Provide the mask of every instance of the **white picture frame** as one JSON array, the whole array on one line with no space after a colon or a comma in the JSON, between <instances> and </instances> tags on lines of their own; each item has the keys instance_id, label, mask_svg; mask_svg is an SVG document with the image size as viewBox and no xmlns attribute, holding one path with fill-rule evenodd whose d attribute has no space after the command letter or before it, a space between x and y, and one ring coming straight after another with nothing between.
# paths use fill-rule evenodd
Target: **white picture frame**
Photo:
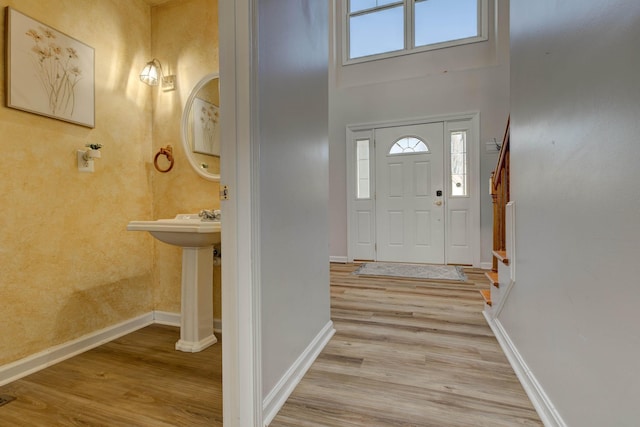
<instances>
[{"instance_id":1,"label":"white picture frame","mask_svg":"<svg viewBox=\"0 0 640 427\"><path fill-rule=\"evenodd\" d=\"M61 32L10 7L7 7L7 98L7 106L16 109L92 128L95 126L95 53L93 48Z\"/></svg>"}]
</instances>

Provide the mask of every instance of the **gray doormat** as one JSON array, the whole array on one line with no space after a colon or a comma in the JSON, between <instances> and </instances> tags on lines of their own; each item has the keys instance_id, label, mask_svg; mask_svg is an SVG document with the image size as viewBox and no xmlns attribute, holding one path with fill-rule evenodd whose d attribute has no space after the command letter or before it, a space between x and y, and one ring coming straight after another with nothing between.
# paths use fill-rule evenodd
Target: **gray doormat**
<instances>
[{"instance_id":1,"label":"gray doormat","mask_svg":"<svg viewBox=\"0 0 640 427\"><path fill-rule=\"evenodd\" d=\"M462 281L467 281L467 278L462 267L458 266L423 264L389 263L382 262L369 262L361 265L353 274L358 275L386 276L412 278L441 280Z\"/></svg>"}]
</instances>

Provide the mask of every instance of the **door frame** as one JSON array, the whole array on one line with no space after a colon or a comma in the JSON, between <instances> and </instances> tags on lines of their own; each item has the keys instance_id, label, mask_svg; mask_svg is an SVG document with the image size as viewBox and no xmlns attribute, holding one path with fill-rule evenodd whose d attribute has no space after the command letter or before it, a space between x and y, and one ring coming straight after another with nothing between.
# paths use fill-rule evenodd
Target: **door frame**
<instances>
[{"instance_id":1,"label":"door frame","mask_svg":"<svg viewBox=\"0 0 640 427\"><path fill-rule=\"evenodd\" d=\"M261 302L259 264L259 173L257 160L259 151L256 107L257 103L256 77L257 53L254 46L257 26L257 0L219 1L219 24L220 88L221 102L225 107L221 117L221 176L220 185L228 185L229 199L221 202L223 230L221 234L222 244L225 248L224 261L225 267L222 271L222 332L225 341L222 347L223 405L224 426L253 427L263 425L263 412L261 354Z\"/></svg>"},{"instance_id":2,"label":"door frame","mask_svg":"<svg viewBox=\"0 0 640 427\"><path fill-rule=\"evenodd\" d=\"M472 226L470 233L470 240L473 246L472 253L474 267L481 267L480 190L480 131L479 127L480 113L477 111L464 113L430 116L399 120L394 120L348 125L346 129L346 151L347 181L345 181L347 198L347 262L353 262L355 251L356 224L354 216L356 189L354 184L356 180L355 139L368 133L373 136L375 129L380 128L444 122L445 132L444 168L445 182L449 170L450 154L447 131L455 122L469 121L471 134L468 141L468 154L470 201L470 222ZM445 244L444 253L445 264L448 264L448 244L449 240L448 223L449 204L447 203L448 191L445 191L445 201L447 208L444 215L445 225ZM372 184L372 191L375 195L375 156L370 162L370 173ZM375 240L375 197L373 201L373 235Z\"/></svg>"}]
</instances>

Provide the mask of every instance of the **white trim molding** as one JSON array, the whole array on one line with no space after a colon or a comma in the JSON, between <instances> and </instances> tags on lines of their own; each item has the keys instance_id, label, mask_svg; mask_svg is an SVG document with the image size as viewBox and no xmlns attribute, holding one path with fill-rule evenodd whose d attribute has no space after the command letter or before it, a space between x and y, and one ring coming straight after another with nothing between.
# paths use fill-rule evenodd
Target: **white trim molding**
<instances>
[{"instance_id":1,"label":"white trim molding","mask_svg":"<svg viewBox=\"0 0 640 427\"><path fill-rule=\"evenodd\" d=\"M330 256L330 263L340 263L345 264L349 262L348 257L346 256Z\"/></svg>"},{"instance_id":2,"label":"white trim molding","mask_svg":"<svg viewBox=\"0 0 640 427\"><path fill-rule=\"evenodd\" d=\"M498 319L492 318L487 312L483 312L486 320L492 330L524 389L531 401L543 423L547 427L568 427L562 418L556 409L548 396L520 354L517 348Z\"/></svg>"},{"instance_id":3,"label":"white trim molding","mask_svg":"<svg viewBox=\"0 0 640 427\"><path fill-rule=\"evenodd\" d=\"M262 425L261 330L260 326L259 259L254 258L260 247L259 241L253 238L260 232L257 202L260 195L258 181L259 172L256 160L259 154L256 110L257 106L257 0L219 1L220 89L221 101L225 106L225 113L221 119L221 184L228 186L234 196L223 202L225 231L222 235L222 244L225 248L225 267L222 271L222 320L225 343L222 348L223 358L223 411L226 425L237 427L253 427Z\"/></svg>"},{"instance_id":4,"label":"white trim molding","mask_svg":"<svg viewBox=\"0 0 640 427\"><path fill-rule=\"evenodd\" d=\"M157 310L153 312L154 318L154 323L157 324L179 327L181 326L181 317L180 313L160 311ZM215 334L216 333L222 334L222 322L220 318L213 318L214 325L213 326Z\"/></svg>"},{"instance_id":5,"label":"white trim molding","mask_svg":"<svg viewBox=\"0 0 640 427\"><path fill-rule=\"evenodd\" d=\"M306 373L335 332L332 321L329 321L317 335L264 399L263 405L264 425L268 426Z\"/></svg>"},{"instance_id":6,"label":"white trim molding","mask_svg":"<svg viewBox=\"0 0 640 427\"><path fill-rule=\"evenodd\" d=\"M40 352L0 367L0 386L4 385L46 368L130 333L154 323L154 313L150 312L145 314L91 333L78 338L44 350Z\"/></svg>"},{"instance_id":7,"label":"white trim molding","mask_svg":"<svg viewBox=\"0 0 640 427\"><path fill-rule=\"evenodd\" d=\"M468 111L464 112L408 118L400 120L387 120L383 121L352 124L346 125L346 173L347 179L345 183L347 198L347 263L359 258L356 253L356 246L354 242L356 227L353 217L356 205L355 172L356 158L354 141L367 132L375 132L376 129L443 122L446 131L456 128L466 129L470 132L468 148L469 185L470 191L469 200L470 224L471 222L470 239L473 247L468 261L476 268L491 269L490 264L481 262L481 193L482 189L480 179L480 111ZM455 263L449 256L449 234L445 224L445 263ZM445 165L449 161L450 151L445 149ZM370 169L375 177L375 162ZM375 178L373 178L372 190L375 195ZM447 138L445 133L444 147L448 147ZM449 172L444 169L443 173L446 177ZM375 197L372 209L375 213ZM448 210L450 204L445 202ZM373 133L369 138L374 138ZM464 126L462 122L468 122ZM375 225L375 215L373 216Z\"/></svg>"},{"instance_id":8,"label":"white trim molding","mask_svg":"<svg viewBox=\"0 0 640 427\"><path fill-rule=\"evenodd\" d=\"M181 314L179 313L160 311L154 311L153 313L154 323L163 325L180 327L181 323Z\"/></svg>"},{"instance_id":9,"label":"white trim molding","mask_svg":"<svg viewBox=\"0 0 640 427\"><path fill-rule=\"evenodd\" d=\"M73 340L51 347L40 352L0 367L0 386L7 384L97 347L152 324L157 324L177 327L181 326L181 314L162 311L153 311L148 313L88 334ZM214 319L214 331L220 333L222 328L220 319Z\"/></svg>"}]
</instances>

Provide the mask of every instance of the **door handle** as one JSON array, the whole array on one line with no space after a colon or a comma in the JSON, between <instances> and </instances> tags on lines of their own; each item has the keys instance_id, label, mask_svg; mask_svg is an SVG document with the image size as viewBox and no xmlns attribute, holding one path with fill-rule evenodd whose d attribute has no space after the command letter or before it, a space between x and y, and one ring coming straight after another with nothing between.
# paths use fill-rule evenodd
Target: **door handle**
<instances>
[{"instance_id":1,"label":"door handle","mask_svg":"<svg viewBox=\"0 0 640 427\"><path fill-rule=\"evenodd\" d=\"M433 203L437 206L440 206L444 203L440 200L438 200Z\"/></svg>"}]
</instances>

